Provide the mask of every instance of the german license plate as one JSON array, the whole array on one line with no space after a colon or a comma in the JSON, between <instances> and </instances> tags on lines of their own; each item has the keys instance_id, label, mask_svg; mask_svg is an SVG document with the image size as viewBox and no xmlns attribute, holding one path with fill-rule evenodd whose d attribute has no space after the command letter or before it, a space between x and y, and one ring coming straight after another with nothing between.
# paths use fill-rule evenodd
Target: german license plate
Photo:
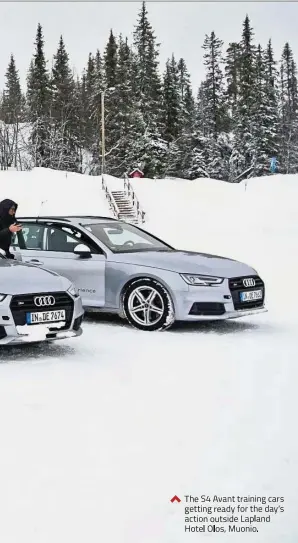
<instances>
[{"instance_id":1,"label":"german license plate","mask_svg":"<svg viewBox=\"0 0 298 543\"><path fill-rule=\"evenodd\" d=\"M262 299L262 290L254 290L256 291L241 292L240 294L240 298L241 302L248 302Z\"/></svg>"},{"instance_id":2,"label":"german license plate","mask_svg":"<svg viewBox=\"0 0 298 543\"><path fill-rule=\"evenodd\" d=\"M56 311L35 312L26 314L26 320L27 324L35 324L48 323L65 321L66 319L66 315L65 310L54 310Z\"/></svg>"}]
</instances>

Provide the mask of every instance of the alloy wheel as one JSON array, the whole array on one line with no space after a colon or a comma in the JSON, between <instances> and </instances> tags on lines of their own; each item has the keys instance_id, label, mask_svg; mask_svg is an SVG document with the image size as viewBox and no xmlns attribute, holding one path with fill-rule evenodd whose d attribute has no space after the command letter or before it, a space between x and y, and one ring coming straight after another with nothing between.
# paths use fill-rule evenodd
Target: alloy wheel
<instances>
[{"instance_id":1,"label":"alloy wheel","mask_svg":"<svg viewBox=\"0 0 298 543\"><path fill-rule=\"evenodd\" d=\"M156 325L160 320L164 314L165 308L163 299L161 295L153 286L147 285L143 285L134 289L129 296L128 301L128 309L131 316L135 322L144 327Z\"/></svg>"}]
</instances>

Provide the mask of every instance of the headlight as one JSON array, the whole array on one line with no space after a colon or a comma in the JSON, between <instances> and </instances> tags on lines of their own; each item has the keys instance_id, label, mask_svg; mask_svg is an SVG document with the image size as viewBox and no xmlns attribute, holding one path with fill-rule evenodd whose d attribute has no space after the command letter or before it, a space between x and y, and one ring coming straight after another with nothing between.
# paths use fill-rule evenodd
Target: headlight
<instances>
[{"instance_id":1,"label":"headlight","mask_svg":"<svg viewBox=\"0 0 298 543\"><path fill-rule=\"evenodd\" d=\"M5 294L1 294L0 292L0 302L1 302L5 299L7 295Z\"/></svg>"},{"instance_id":2,"label":"headlight","mask_svg":"<svg viewBox=\"0 0 298 543\"><path fill-rule=\"evenodd\" d=\"M224 278L205 276L201 275L185 274L181 274L181 276L187 284L195 286L212 286L221 284L224 280Z\"/></svg>"},{"instance_id":3,"label":"headlight","mask_svg":"<svg viewBox=\"0 0 298 543\"><path fill-rule=\"evenodd\" d=\"M74 285L73 284L69 287L68 292L74 297L78 297L79 295L78 291Z\"/></svg>"}]
</instances>

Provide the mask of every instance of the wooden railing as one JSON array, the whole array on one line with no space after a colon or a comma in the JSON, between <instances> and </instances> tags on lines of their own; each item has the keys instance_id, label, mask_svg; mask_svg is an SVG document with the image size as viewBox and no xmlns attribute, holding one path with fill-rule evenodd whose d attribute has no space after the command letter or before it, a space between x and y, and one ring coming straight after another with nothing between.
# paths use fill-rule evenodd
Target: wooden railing
<instances>
[{"instance_id":1,"label":"wooden railing","mask_svg":"<svg viewBox=\"0 0 298 543\"><path fill-rule=\"evenodd\" d=\"M139 218L143 224L145 221L145 212L141 207L140 203L138 199L127 174L124 174L124 189L128 198L129 198L136 213L137 218L139 221Z\"/></svg>"},{"instance_id":2,"label":"wooden railing","mask_svg":"<svg viewBox=\"0 0 298 543\"><path fill-rule=\"evenodd\" d=\"M104 176L102 176L102 188L104 191L110 208L113 213L115 218L119 218L119 214L120 212L116 202L111 192L110 192L104 179Z\"/></svg>"}]
</instances>

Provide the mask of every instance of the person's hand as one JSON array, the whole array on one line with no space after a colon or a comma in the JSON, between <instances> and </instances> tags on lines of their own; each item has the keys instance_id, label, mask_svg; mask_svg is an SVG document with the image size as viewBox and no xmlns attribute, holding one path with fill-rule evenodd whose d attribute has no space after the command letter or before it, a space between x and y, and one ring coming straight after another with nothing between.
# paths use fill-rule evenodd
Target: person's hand
<instances>
[{"instance_id":1,"label":"person's hand","mask_svg":"<svg viewBox=\"0 0 298 543\"><path fill-rule=\"evenodd\" d=\"M15 223L16 224L12 224L9 228L10 232L12 233L16 233L22 230L22 226Z\"/></svg>"}]
</instances>

